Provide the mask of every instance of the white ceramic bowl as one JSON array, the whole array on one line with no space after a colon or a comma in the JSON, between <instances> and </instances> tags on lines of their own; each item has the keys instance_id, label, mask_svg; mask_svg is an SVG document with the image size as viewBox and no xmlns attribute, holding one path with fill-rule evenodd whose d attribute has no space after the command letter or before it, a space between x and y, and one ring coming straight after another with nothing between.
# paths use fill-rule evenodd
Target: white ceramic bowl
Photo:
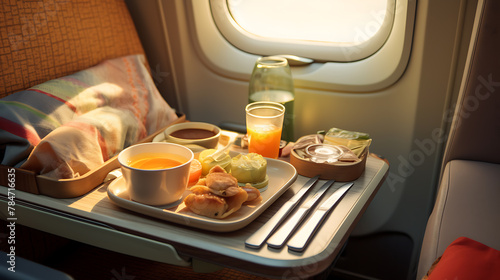
<instances>
[{"instance_id":1,"label":"white ceramic bowl","mask_svg":"<svg viewBox=\"0 0 500 280\"><path fill-rule=\"evenodd\" d=\"M125 149L119 154L118 158L130 197L134 201L150 205L165 205L178 202L186 189L188 184L190 165L194 157L193 152L184 146L172 143L144 143L131 146ZM174 167L162 169L140 169L129 166L132 159L137 159L138 155L151 156L164 156L168 154L168 158L174 158L180 161L180 165Z\"/></svg>"}]
</instances>

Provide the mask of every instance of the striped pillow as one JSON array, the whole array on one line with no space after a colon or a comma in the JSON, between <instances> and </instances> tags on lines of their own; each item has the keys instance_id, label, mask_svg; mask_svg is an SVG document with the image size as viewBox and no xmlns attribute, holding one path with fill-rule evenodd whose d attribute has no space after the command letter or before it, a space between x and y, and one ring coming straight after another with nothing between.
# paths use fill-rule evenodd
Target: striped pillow
<instances>
[{"instance_id":1,"label":"striped pillow","mask_svg":"<svg viewBox=\"0 0 500 280\"><path fill-rule=\"evenodd\" d=\"M144 55L133 55L105 61L95 66L68 76L55 79L0 99L0 160L3 165L19 167L25 162L28 156L33 157L37 146L45 140L65 142L61 137L51 137L58 130L72 128L87 134L92 131L97 136L99 148L102 152L101 159L105 161L127 146L151 134L177 118L175 112L160 95L145 65Z\"/></svg>"}]
</instances>

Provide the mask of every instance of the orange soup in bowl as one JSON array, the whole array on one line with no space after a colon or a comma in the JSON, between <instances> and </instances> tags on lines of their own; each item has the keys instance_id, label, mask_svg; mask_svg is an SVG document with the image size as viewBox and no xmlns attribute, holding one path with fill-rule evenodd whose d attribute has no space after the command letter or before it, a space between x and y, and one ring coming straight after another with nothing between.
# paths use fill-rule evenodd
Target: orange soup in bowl
<instances>
[{"instance_id":1,"label":"orange soup in bowl","mask_svg":"<svg viewBox=\"0 0 500 280\"><path fill-rule=\"evenodd\" d=\"M137 155L130 158L127 164L133 168L140 169L153 170L166 169L176 167L186 162L187 159L175 154L159 153L142 153Z\"/></svg>"}]
</instances>

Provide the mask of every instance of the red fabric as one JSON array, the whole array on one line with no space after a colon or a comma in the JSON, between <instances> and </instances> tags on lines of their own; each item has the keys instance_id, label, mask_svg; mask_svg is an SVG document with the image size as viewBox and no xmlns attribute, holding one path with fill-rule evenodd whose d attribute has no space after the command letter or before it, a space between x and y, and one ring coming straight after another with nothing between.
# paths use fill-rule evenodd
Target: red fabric
<instances>
[{"instance_id":1,"label":"red fabric","mask_svg":"<svg viewBox=\"0 0 500 280\"><path fill-rule=\"evenodd\" d=\"M31 125L22 125L0 116L0 130L4 130L12 134L28 140L28 141L32 146L36 146L41 140L38 134L35 130Z\"/></svg>"},{"instance_id":2,"label":"red fabric","mask_svg":"<svg viewBox=\"0 0 500 280\"><path fill-rule=\"evenodd\" d=\"M27 91L32 91L40 93L55 99L63 103L67 106L73 111L76 113L80 113L76 111L78 110L77 109L76 106L75 106L69 102L63 99L52 94L38 89L31 88L26 90Z\"/></svg>"},{"instance_id":3,"label":"red fabric","mask_svg":"<svg viewBox=\"0 0 500 280\"><path fill-rule=\"evenodd\" d=\"M464 237L460 237L450 244L442 255L441 259L430 274L428 280L442 280L447 279L452 280L457 279L461 280L472 279L476 280L479 279L483 280L492 279L500 279L500 251L496 250L474 240Z\"/></svg>"}]
</instances>

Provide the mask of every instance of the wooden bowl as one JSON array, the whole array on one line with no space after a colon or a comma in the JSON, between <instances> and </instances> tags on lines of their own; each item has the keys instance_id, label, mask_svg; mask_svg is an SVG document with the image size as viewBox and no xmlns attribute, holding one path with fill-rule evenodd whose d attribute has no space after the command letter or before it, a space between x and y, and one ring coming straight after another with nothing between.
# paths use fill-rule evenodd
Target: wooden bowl
<instances>
[{"instance_id":1,"label":"wooden bowl","mask_svg":"<svg viewBox=\"0 0 500 280\"><path fill-rule=\"evenodd\" d=\"M333 179L340 182L353 181L360 177L364 170L366 165L366 161L368 154L368 149L367 149L360 155L360 161L354 162L337 162L333 164L318 163L302 158L293 150L291 151L290 158L290 162L296 169L299 175L309 177L313 177L320 174L320 179L324 179L329 180Z\"/></svg>"}]
</instances>

